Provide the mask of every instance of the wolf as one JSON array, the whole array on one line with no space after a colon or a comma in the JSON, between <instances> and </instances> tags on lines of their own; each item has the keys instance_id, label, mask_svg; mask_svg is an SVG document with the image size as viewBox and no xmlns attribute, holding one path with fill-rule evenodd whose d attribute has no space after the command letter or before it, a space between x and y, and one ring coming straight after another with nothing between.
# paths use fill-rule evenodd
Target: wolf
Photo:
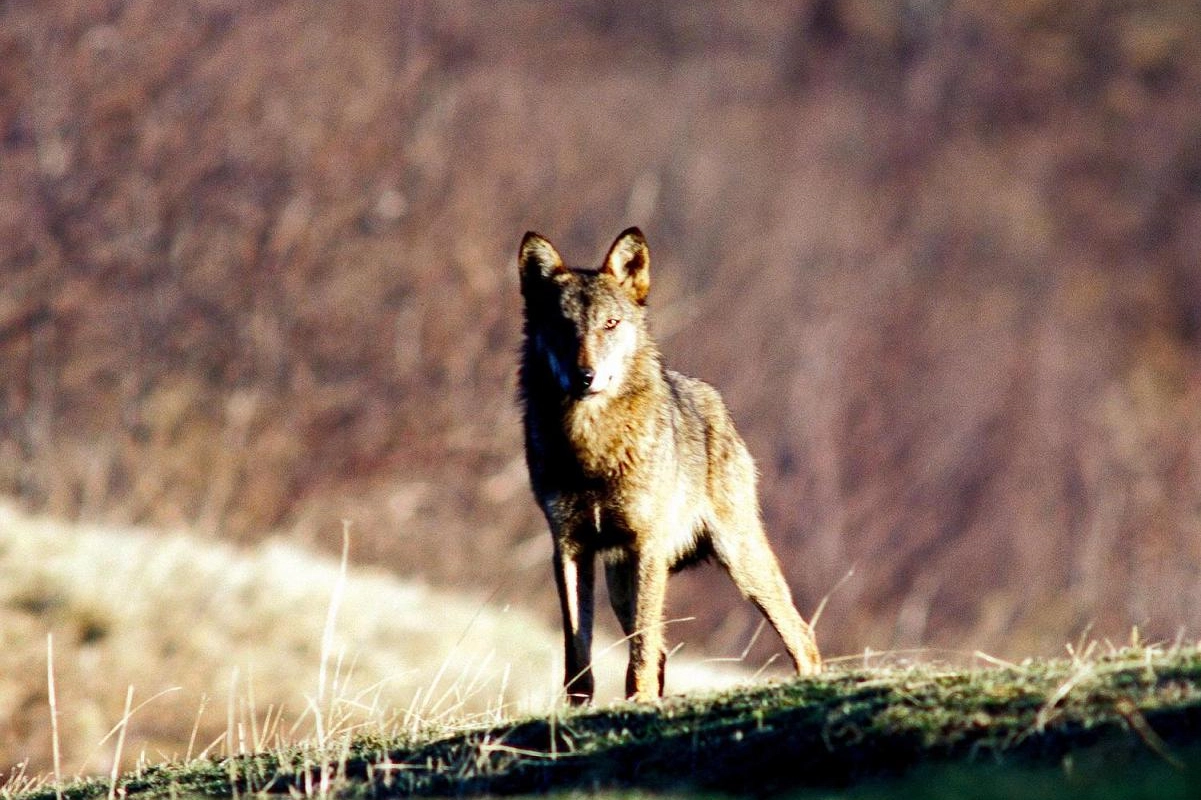
<instances>
[{"instance_id":1,"label":"wolf","mask_svg":"<svg viewBox=\"0 0 1201 800\"><path fill-rule=\"evenodd\" d=\"M616 238L599 269L569 268L550 241L534 232L525 233L518 255L521 292L524 300L524 334L518 376L528 470L533 493L546 518L553 540L553 562L564 626L566 695L571 704L588 704L594 692L591 658L595 563L602 559L612 607L630 644L625 693L636 702L655 702L662 696L666 658L662 617L668 574L711 557L724 567L743 595L759 608L780 636L799 675L818 673L822 661L811 629L794 606L789 589L765 535L758 507L755 466L718 392L709 385L666 368L648 329L646 306L650 283L649 248L639 228L628 228Z\"/></svg>"}]
</instances>

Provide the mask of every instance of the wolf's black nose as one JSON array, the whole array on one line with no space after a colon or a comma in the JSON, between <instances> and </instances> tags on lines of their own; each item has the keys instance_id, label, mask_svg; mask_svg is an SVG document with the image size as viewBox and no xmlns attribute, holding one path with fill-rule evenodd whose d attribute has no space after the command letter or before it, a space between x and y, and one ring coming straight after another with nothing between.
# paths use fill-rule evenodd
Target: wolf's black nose
<instances>
[{"instance_id":1,"label":"wolf's black nose","mask_svg":"<svg viewBox=\"0 0 1201 800\"><path fill-rule=\"evenodd\" d=\"M579 382L581 390L585 390L590 389L596 376L595 370L588 368L581 368L579 371Z\"/></svg>"}]
</instances>

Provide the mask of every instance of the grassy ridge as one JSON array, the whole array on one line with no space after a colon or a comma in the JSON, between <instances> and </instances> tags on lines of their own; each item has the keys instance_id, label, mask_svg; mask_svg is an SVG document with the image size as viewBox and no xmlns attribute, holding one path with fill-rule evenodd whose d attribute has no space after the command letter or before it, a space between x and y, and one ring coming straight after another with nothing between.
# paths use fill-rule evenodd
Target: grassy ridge
<instances>
[{"instance_id":1,"label":"grassy ridge","mask_svg":"<svg viewBox=\"0 0 1201 800\"><path fill-rule=\"evenodd\" d=\"M833 671L820 678L699 697L674 698L657 708L623 705L603 710L576 711L412 741L359 738L328 746L235 759L160 766L123 779L119 788L128 795L165 796L183 793L223 796L262 791L354 797L414 794L519 794L574 789L707 790L768 793L815 787L835 787L942 766L1017 767L1125 764L1124 779L1140 781L1146 768L1195 777L1201 766L1201 652L1191 646L1166 652L1137 648L1090 660L1039 661L1013 667L961 670L928 667ZM65 793L73 800L99 796L111 790L106 781L70 786ZM54 797L52 789L29 796Z\"/></svg>"}]
</instances>

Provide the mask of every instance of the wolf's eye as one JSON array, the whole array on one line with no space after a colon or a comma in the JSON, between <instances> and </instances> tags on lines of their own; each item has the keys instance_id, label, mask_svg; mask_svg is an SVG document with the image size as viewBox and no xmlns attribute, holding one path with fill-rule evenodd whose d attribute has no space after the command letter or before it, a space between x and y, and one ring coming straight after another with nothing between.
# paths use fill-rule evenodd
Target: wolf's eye
<instances>
[{"instance_id":1,"label":"wolf's eye","mask_svg":"<svg viewBox=\"0 0 1201 800\"><path fill-rule=\"evenodd\" d=\"M616 328L620 324L621 320L615 318L611 318L606 320L603 326L605 330L610 331Z\"/></svg>"}]
</instances>

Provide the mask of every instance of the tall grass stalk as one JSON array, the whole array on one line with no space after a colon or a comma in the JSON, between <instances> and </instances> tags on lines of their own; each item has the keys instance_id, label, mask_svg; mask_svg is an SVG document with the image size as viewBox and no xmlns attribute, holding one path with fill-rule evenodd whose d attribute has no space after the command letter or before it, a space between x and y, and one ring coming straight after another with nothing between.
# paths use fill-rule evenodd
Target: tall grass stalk
<instances>
[{"instance_id":1,"label":"tall grass stalk","mask_svg":"<svg viewBox=\"0 0 1201 800\"><path fill-rule=\"evenodd\" d=\"M195 750L194 750L201 723L202 718L208 702L208 697L207 693L202 693L200 703L191 732L189 738L185 759L185 763L192 761Z\"/></svg>"},{"instance_id":2,"label":"tall grass stalk","mask_svg":"<svg viewBox=\"0 0 1201 800\"><path fill-rule=\"evenodd\" d=\"M47 670L48 700L50 709L52 740L52 752L56 800L62 800L61 749L58 722L58 713L54 672L53 649L53 633L47 633Z\"/></svg>"},{"instance_id":3,"label":"tall grass stalk","mask_svg":"<svg viewBox=\"0 0 1201 800\"><path fill-rule=\"evenodd\" d=\"M127 689L123 715L119 726L119 732L112 764L108 800L115 800L117 788L117 781L120 774L120 765L129 721L131 713L134 688L131 683Z\"/></svg>"},{"instance_id":4,"label":"tall grass stalk","mask_svg":"<svg viewBox=\"0 0 1201 800\"><path fill-rule=\"evenodd\" d=\"M347 579L350 535L350 520L343 520L342 550L338 574L330 599L322 639L317 695L317 704L324 702L328 674L329 662L333 650L336 621Z\"/></svg>"}]
</instances>

